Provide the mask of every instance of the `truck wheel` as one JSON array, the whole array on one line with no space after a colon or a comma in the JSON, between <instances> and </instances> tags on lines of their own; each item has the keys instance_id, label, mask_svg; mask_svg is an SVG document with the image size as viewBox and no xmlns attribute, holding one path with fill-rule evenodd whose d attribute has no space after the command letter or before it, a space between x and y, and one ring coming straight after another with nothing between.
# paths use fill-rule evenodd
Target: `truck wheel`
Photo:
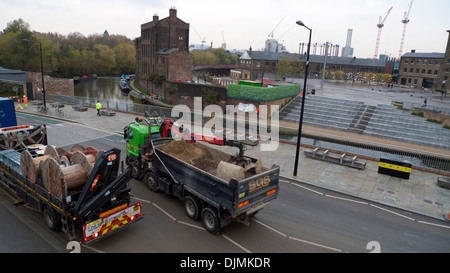
<instances>
[{"instance_id":1,"label":"truck wheel","mask_svg":"<svg viewBox=\"0 0 450 273\"><path fill-rule=\"evenodd\" d=\"M140 174L138 166L135 164L131 164L131 174L132 178L138 179L140 176Z\"/></svg>"},{"instance_id":2,"label":"truck wheel","mask_svg":"<svg viewBox=\"0 0 450 273\"><path fill-rule=\"evenodd\" d=\"M184 200L184 207L186 215L193 220L197 220L200 218L202 209L201 201L197 198L193 196L187 196Z\"/></svg>"},{"instance_id":3,"label":"truck wheel","mask_svg":"<svg viewBox=\"0 0 450 273\"><path fill-rule=\"evenodd\" d=\"M202 209L201 219L204 227L209 233L216 234L220 229L220 221L218 216L216 210L209 207Z\"/></svg>"},{"instance_id":4,"label":"truck wheel","mask_svg":"<svg viewBox=\"0 0 450 273\"><path fill-rule=\"evenodd\" d=\"M150 172L144 176L144 182L150 190L154 192L158 190L158 185L155 176Z\"/></svg>"},{"instance_id":5,"label":"truck wheel","mask_svg":"<svg viewBox=\"0 0 450 273\"><path fill-rule=\"evenodd\" d=\"M50 207L46 205L43 208L44 219L47 225L51 230L56 231L60 231L61 229L61 222L54 210Z\"/></svg>"}]
</instances>

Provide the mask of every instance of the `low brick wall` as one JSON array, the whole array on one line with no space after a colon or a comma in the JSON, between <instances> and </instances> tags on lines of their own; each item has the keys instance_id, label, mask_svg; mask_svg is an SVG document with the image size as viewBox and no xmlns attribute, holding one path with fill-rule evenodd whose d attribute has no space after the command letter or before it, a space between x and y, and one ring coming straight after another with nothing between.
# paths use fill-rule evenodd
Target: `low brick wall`
<instances>
[{"instance_id":1,"label":"low brick wall","mask_svg":"<svg viewBox=\"0 0 450 273\"><path fill-rule=\"evenodd\" d=\"M214 104L220 106L225 113L227 105L231 105L236 106L240 103L247 104L254 104L257 108L261 105L267 105L270 112L271 105L278 105L279 109L295 96L298 94L298 85L295 85L288 87L294 90L291 96L269 101L255 101L238 98L227 97L227 88L222 86L199 84L184 82L167 81L160 86L153 85L153 93L159 96L163 96L171 105L180 105L178 104L186 105L191 108L194 108L194 97L203 97L203 108L210 104ZM139 82L140 86L146 86L146 82L142 80ZM264 91L269 90L264 87Z\"/></svg>"},{"instance_id":2,"label":"low brick wall","mask_svg":"<svg viewBox=\"0 0 450 273\"><path fill-rule=\"evenodd\" d=\"M74 95L74 84L73 79L53 78L48 76L44 76L45 90L46 94L61 94L73 97ZM42 87L42 80L41 73L31 72L27 72L27 83L31 83L32 88L33 92L33 99L38 100L42 98L41 92L38 91L38 87L41 91Z\"/></svg>"}]
</instances>

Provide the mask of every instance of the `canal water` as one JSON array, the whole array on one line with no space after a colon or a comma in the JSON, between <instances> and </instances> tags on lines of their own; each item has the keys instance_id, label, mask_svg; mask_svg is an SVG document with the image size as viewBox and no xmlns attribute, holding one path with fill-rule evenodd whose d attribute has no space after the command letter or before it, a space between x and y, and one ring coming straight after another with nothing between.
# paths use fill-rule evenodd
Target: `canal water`
<instances>
[{"instance_id":1,"label":"canal water","mask_svg":"<svg viewBox=\"0 0 450 273\"><path fill-rule=\"evenodd\" d=\"M132 102L132 100L128 94L124 95L119 86L120 77L100 77L94 80L89 80L83 81L74 85L74 93L76 97L82 97L98 99L102 100L123 101Z\"/></svg>"},{"instance_id":2,"label":"canal water","mask_svg":"<svg viewBox=\"0 0 450 273\"><path fill-rule=\"evenodd\" d=\"M358 145L331 139L322 139L311 137L301 137L302 144L307 144L329 149L368 156L375 158L389 158L408 162L414 165L440 170L448 171L450 168L450 162L448 159L438 158L405 152L394 151L377 147L369 147L366 145ZM76 97L80 97L89 98L93 100L107 101L119 110L140 113L147 111L151 112L160 107L137 104L129 94L125 94L120 90L119 85L120 77L100 77L95 80L91 80L75 84L74 91ZM283 134L281 131L279 138L296 142L297 136L290 134ZM170 109L162 109L161 111L166 117L170 117ZM150 106L152 110L147 110Z\"/></svg>"}]
</instances>

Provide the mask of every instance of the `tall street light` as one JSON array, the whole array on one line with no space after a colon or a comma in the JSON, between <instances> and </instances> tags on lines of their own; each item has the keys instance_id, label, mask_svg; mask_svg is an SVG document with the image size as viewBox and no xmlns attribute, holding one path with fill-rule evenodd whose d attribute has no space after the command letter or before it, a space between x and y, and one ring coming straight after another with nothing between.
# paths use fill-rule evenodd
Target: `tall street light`
<instances>
[{"instance_id":1,"label":"tall street light","mask_svg":"<svg viewBox=\"0 0 450 273\"><path fill-rule=\"evenodd\" d=\"M46 109L45 87L44 84L44 75L43 62L42 47L42 43L40 42L36 42L34 43L39 43L40 53L41 68L42 84L43 103L43 105L46 112L47 107ZM22 39L23 41L32 43L35 42L28 39Z\"/></svg>"},{"instance_id":2,"label":"tall street light","mask_svg":"<svg viewBox=\"0 0 450 273\"><path fill-rule=\"evenodd\" d=\"M296 154L294 167L294 171L293 176L297 176L298 165L300 148L301 136L304 111L306 92L307 79L309 66L310 50L312 31L313 30L309 28L300 20L299 19L296 23L300 26L304 27L310 31L309 37L309 41L307 51L307 57L305 71L303 90L303 95L302 97L301 108L299 126L297 140Z\"/></svg>"}]
</instances>

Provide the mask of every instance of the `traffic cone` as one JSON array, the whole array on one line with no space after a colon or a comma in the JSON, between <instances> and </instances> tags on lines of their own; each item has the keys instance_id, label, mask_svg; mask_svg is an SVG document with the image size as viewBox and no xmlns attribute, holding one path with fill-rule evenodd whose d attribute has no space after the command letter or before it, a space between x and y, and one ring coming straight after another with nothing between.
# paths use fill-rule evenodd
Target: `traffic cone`
<instances>
[{"instance_id":1,"label":"traffic cone","mask_svg":"<svg viewBox=\"0 0 450 273\"><path fill-rule=\"evenodd\" d=\"M446 217L445 215L443 216L446 221L450 222L450 212Z\"/></svg>"}]
</instances>

